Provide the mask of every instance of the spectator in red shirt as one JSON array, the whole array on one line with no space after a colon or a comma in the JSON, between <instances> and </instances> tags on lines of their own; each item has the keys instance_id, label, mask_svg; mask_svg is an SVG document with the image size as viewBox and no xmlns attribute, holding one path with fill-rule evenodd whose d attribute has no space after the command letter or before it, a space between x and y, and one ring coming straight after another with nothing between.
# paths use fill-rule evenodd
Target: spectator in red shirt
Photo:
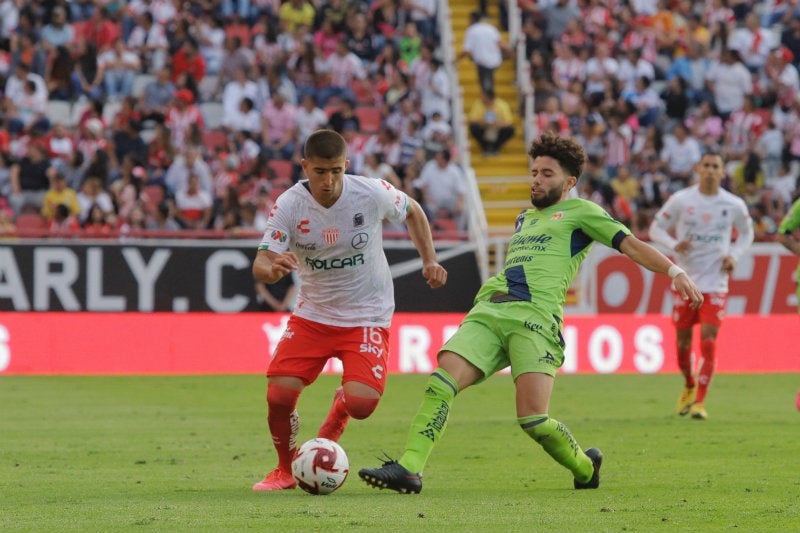
<instances>
[{"instance_id":1,"label":"spectator in red shirt","mask_svg":"<svg viewBox=\"0 0 800 533\"><path fill-rule=\"evenodd\" d=\"M76 40L82 40L88 43L94 44L99 51L104 51L112 46L113 42L122 35L120 24L113 21L107 7L101 7L97 6L92 11L91 19L76 27Z\"/></svg>"},{"instance_id":2,"label":"spectator in red shirt","mask_svg":"<svg viewBox=\"0 0 800 533\"><path fill-rule=\"evenodd\" d=\"M198 43L193 39L187 39L176 53L172 57L173 68L172 69L172 80L174 84L182 73L188 73L199 85L206 73L206 65L205 60L199 52Z\"/></svg>"},{"instance_id":3,"label":"spectator in red shirt","mask_svg":"<svg viewBox=\"0 0 800 533\"><path fill-rule=\"evenodd\" d=\"M97 204L92 204L89 209L89 214L83 225L84 233L87 237L100 237L109 236L112 234L113 228L102 208Z\"/></svg>"}]
</instances>

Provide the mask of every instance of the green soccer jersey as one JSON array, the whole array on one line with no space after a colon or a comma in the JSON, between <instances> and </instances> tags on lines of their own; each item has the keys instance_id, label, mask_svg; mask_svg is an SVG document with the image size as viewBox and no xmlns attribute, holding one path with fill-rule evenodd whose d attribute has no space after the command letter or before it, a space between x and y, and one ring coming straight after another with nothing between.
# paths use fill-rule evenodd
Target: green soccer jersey
<instances>
[{"instance_id":1,"label":"green soccer jersey","mask_svg":"<svg viewBox=\"0 0 800 533\"><path fill-rule=\"evenodd\" d=\"M581 199L570 199L541 210L530 208L522 212L517 219L515 234L511 237L503 271L486 281L479 290L475 302L488 300L496 293L507 293L525 301L530 301L544 320L553 321L560 331L566 293L582 262L587 255L594 241L618 249L622 240L631 234L630 230L595 203Z\"/></svg>"},{"instance_id":2,"label":"green soccer jersey","mask_svg":"<svg viewBox=\"0 0 800 533\"><path fill-rule=\"evenodd\" d=\"M800 227L800 198L793 203L793 204L790 210L781 222L777 231L782 234L791 234ZM800 299L800 265L799 263L797 272L798 284L797 292L799 301Z\"/></svg>"},{"instance_id":3,"label":"green soccer jersey","mask_svg":"<svg viewBox=\"0 0 800 533\"><path fill-rule=\"evenodd\" d=\"M779 226L778 232L784 234L788 234L800 228L800 198L793 203L793 204L790 210L781 222Z\"/></svg>"}]
</instances>

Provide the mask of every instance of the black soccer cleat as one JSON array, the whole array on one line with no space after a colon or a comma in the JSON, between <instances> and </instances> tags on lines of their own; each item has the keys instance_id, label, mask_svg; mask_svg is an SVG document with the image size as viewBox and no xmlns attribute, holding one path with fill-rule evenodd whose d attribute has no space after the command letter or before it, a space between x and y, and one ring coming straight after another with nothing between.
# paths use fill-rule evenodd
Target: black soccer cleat
<instances>
[{"instance_id":1,"label":"black soccer cleat","mask_svg":"<svg viewBox=\"0 0 800 533\"><path fill-rule=\"evenodd\" d=\"M584 452L591 460L594 467L594 471L592 477L588 482L584 483L579 482L577 479L574 479L574 489L595 489L599 487L600 481L600 470L603 458L602 452L597 448L589 448Z\"/></svg>"},{"instance_id":2,"label":"black soccer cleat","mask_svg":"<svg viewBox=\"0 0 800 533\"><path fill-rule=\"evenodd\" d=\"M421 492L422 486L421 475L412 473L393 459L385 462L380 468L372 469L363 469L359 470L359 477L372 487L380 489L389 489L406 494L417 494Z\"/></svg>"}]
</instances>

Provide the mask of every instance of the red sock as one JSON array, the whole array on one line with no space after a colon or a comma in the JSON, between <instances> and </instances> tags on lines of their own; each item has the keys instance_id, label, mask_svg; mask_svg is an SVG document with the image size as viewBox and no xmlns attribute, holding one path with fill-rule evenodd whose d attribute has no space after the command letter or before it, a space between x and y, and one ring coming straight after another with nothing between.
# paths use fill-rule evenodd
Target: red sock
<instances>
[{"instance_id":1,"label":"red sock","mask_svg":"<svg viewBox=\"0 0 800 533\"><path fill-rule=\"evenodd\" d=\"M368 398L345 394L341 388L336 391L333 404L329 413L319 430L318 437L331 439L338 442L350 418L355 418L359 420L367 418L375 409L379 402L379 398Z\"/></svg>"},{"instance_id":2,"label":"red sock","mask_svg":"<svg viewBox=\"0 0 800 533\"><path fill-rule=\"evenodd\" d=\"M678 348L677 353L678 365L684 377L686 387L690 388L695 386L695 380L693 372L693 360L691 348Z\"/></svg>"},{"instance_id":3,"label":"red sock","mask_svg":"<svg viewBox=\"0 0 800 533\"><path fill-rule=\"evenodd\" d=\"M715 366L715 339L703 339L701 342L702 361L698 373L698 380L699 384L696 398L696 402L703 402L705 397L713 375Z\"/></svg>"},{"instance_id":4,"label":"red sock","mask_svg":"<svg viewBox=\"0 0 800 533\"><path fill-rule=\"evenodd\" d=\"M286 472L291 472L291 463L296 450L297 438L299 427L299 417L295 409L301 391L281 386L269 384L267 390L268 416L268 423L273 442L278 455L278 468Z\"/></svg>"},{"instance_id":5,"label":"red sock","mask_svg":"<svg viewBox=\"0 0 800 533\"><path fill-rule=\"evenodd\" d=\"M320 428L317 436L321 438L326 438L337 442L345 429L350 417L345 402L343 388L339 387L334 396L334 400L330 410L326 418Z\"/></svg>"}]
</instances>

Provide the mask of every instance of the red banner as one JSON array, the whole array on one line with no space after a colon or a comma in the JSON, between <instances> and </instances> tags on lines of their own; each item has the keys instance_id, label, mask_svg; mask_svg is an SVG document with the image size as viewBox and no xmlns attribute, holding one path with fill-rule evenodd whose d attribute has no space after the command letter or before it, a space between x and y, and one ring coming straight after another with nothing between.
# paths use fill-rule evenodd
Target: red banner
<instances>
[{"instance_id":1,"label":"red banner","mask_svg":"<svg viewBox=\"0 0 800 533\"><path fill-rule=\"evenodd\" d=\"M570 309L573 313L590 314L602 313L647 315L652 314L669 315L671 311L670 280L667 276L653 274L621 254L608 248L595 246L582 268L575 285L580 288L577 303ZM729 282L728 301L726 311L728 317L735 315L761 315L765 317L781 314L796 315L798 304L796 295L798 259L779 245L760 243L752 246L738 262Z\"/></svg>"},{"instance_id":2,"label":"red banner","mask_svg":"<svg viewBox=\"0 0 800 533\"><path fill-rule=\"evenodd\" d=\"M236 314L195 313L5 313L0 316L0 374L247 374L264 372L271 354L283 331L288 315L248 313ZM565 373L654 373L677 372L674 354L675 334L668 315L620 315L567 316L565 320L566 359L561 371ZM794 313L772 316L750 315L726 317L719 335L717 371L722 372L800 372L800 318ZM398 313L391 328L390 373L429 373L435 366L435 353L456 329L463 315ZM326 371L340 372L339 360L332 360Z\"/></svg>"}]
</instances>

